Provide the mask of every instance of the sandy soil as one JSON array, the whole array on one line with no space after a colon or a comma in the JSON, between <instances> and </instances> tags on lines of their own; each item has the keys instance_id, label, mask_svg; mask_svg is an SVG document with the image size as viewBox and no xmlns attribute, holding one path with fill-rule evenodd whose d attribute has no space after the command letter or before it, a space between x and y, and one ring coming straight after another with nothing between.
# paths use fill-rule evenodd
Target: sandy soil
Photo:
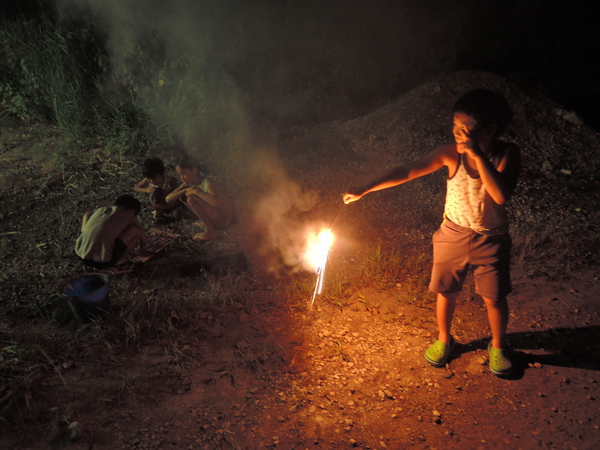
<instances>
[{"instance_id":1,"label":"sandy soil","mask_svg":"<svg viewBox=\"0 0 600 450\"><path fill-rule=\"evenodd\" d=\"M600 136L549 101L487 74L466 71L423 85L382 109L346 122L272 131L271 142L276 154L259 162L287 169L276 181L239 181L234 190L241 218L223 240L202 245L190 241L193 225L177 223L166 228L182 233L182 239L134 272L112 276L112 306L121 310L124 291L149 299L161 295L178 300L207 287L205 269L217 278L224 269L233 270L244 289L234 298L200 307L193 321L182 321L175 312L168 335L180 337L176 352L165 335L143 345L106 346L86 349L82 342L89 333L101 333L102 325L81 324L63 306L62 319L46 322L19 304L59 281L39 279L49 258L42 243L70 216L64 240L74 239L89 193L77 191L77 179L50 180L33 194L27 182L40 169L31 160L2 158L2 202L3 272L0 375L6 383L1 391L2 448L289 448L595 448L600 438L599 385L600 380L598 246L598 151ZM373 194L347 207L340 202L344 190L450 139L448 109L457 95L477 87L501 89L515 108L515 120L506 137L520 144L524 157L523 177L510 208L520 244L515 248L509 338L517 371L510 379L498 379L487 370L487 347L489 336L485 308L470 282L459 298L453 332L459 344L446 368L436 369L427 364L422 355L436 335L434 296L427 292L432 233L439 224L443 205L443 174L436 174L395 189ZM331 223L337 238L330 257L324 293L308 308L314 274L281 265L291 257L282 233L296 223ZM95 198L107 198L136 179L138 173L122 172L109 192L93 192ZM378 248L396 257L400 265L376 258ZM16 390L15 379L30 376L27 389ZM305 286L306 299L290 294L293 286ZM69 254L63 270L81 269ZM31 353L14 354L18 345L30 347ZM27 145L25 133L14 145ZM279 211L264 205L285 204ZM27 226L18 218L28 216Z\"/></svg>"}]
</instances>

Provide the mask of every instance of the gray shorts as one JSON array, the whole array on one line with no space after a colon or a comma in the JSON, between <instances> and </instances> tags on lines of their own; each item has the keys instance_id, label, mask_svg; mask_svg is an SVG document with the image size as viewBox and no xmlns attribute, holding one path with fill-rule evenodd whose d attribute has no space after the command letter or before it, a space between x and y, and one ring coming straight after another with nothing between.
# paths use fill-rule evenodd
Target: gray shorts
<instances>
[{"instance_id":1,"label":"gray shorts","mask_svg":"<svg viewBox=\"0 0 600 450\"><path fill-rule=\"evenodd\" d=\"M469 267L473 268L476 290L480 296L495 300L505 297L512 291L510 279L510 258L512 242L509 234L494 236L487 236L457 225L446 219L432 237L434 251L432 275L429 288L433 293L449 294L461 291Z\"/></svg>"}]
</instances>

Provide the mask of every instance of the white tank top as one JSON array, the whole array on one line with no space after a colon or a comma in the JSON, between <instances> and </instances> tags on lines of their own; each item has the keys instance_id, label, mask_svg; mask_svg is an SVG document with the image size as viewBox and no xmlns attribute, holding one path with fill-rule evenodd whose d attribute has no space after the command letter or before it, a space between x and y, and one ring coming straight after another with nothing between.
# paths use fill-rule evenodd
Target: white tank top
<instances>
[{"instance_id":1,"label":"white tank top","mask_svg":"<svg viewBox=\"0 0 600 450\"><path fill-rule=\"evenodd\" d=\"M445 208L445 217L459 226L471 229L481 234L490 235L500 235L508 232L508 220L504 206L495 203L487 192L479 176L473 178L467 171L464 165L463 155L459 153L458 167L453 177L448 177Z\"/></svg>"}]
</instances>

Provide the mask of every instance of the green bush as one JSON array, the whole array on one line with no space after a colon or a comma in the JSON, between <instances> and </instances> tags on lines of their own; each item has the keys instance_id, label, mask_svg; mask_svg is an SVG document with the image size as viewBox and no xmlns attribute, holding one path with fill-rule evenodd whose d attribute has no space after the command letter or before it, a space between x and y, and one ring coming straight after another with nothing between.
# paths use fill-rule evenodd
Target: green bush
<instances>
[{"instance_id":1,"label":"green bush","mask_svg":"<svg viewBox=\"0 0 600 450\"><path fill-rule=\"evenodd\" d=\"M53 23L46 19L24 20L2 22L0 28L0 104L3 114L8 114L25 121L38 120L47 120L58 125L62 131L71 136L77 136L85 116L82 112L82 104L84 99L85 73L82 69L83 51L80 38L67 28Z\"/></svg>"},{"instance_id":2,"label":"green bush","mask_svg":"<svg viewBox=\"0 0 600 450\"><path fill-rule=\"evenodd\" d=\"M199 56L169 53L158 36L141 36L128 47L121 49L126 55L125 59L112 67L100 33L94 27L93 17L77 23L62 22L56 23L44 17L35 19L21 19L0 21L0 115L8 115L26 122L46 121L57 125L65 139L79 143L85 140L91 145L104 147L109 155L121 156L141 150L148 151L156 148L173 147L177 141L184 140L193 147L201 142L205 151L213 147L223 147L231 125L231 100L237 94L233 82L217 67L204 67L198 60Z\"/></svg>"}]
</instances>

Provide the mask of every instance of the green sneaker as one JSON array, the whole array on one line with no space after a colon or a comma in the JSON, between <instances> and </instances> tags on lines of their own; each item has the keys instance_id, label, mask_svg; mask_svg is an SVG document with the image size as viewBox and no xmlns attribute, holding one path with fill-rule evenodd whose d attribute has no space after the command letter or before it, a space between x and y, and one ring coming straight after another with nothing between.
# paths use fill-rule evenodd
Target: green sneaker
<instances>
[{"instance_id":1,"label":"green sneaker","mask_svg":"<svg viewBox=\"0 0 600 450\"><path fill-rule=\"evenodd\" d=\"M493 348L490 341L488 346L489 358L489 368L491 372L495 375L499 377L504 377L510 375L513 371L513 366L511 361L505 356L506 350L502 349Z\"/></svg>"},{"instance_id":2,"label":"green sneaker","mask_svg":"<svg viewBox=\"0 0 600 450\"><path fill-rule=\"evenodd\" d=\"M425 357L426 361L436 368L440 368L444 366L449 359L455 344L453 337L450 337L450 342L447 344L439 340L436 340L433 345L428 348L425 353Z\"/></svg>"}]
</instances>

